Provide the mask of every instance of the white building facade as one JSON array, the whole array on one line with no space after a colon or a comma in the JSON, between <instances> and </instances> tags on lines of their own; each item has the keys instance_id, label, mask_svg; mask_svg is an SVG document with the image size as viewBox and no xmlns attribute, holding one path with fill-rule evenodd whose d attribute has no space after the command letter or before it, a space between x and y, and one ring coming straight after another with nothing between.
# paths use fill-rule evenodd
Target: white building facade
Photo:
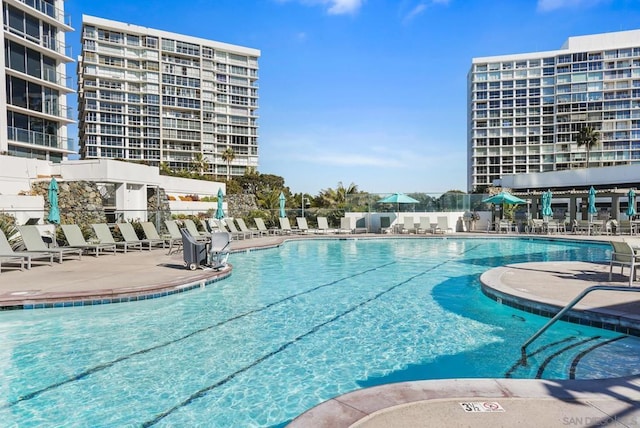
<instances>
[{"instance_id":1,"label":"white building facade","mask_svg":"<svg viewBox=\"0 0 640 428\"><path fill-rule=\"evenodd\" d=\"M0 91L0 113L5 120L0 121L0 153L55 162L63 161L70 154L75 153L73 139L68 137L68 125L75 123L72 110L67 103L67 95L74 93L73 82L66 73L66 64L73 62L71 51L65 43L65 33L73 31L69 18L64 13L64 0L2 0L3 24L1 35L4 54L0 59L0 70L2 81L6 82L5 90Z\"/></svg>"},{"instance_id":2,"label":"white building facade","mask_svg":"<svg viewBox=\"0 0 640 428\"><path fill-rule=\"evenodd\" d=\"M633 30L568 38L560 50L533 53L474 58L468 76L468 191L476 191L492 185L504 176L533 173L640 164L640 30ZM575 141L577 133L585 126L590 126L597 130L600 136L599 144L591 148L588 161L586 146L578 147Z\"/></svg>"},{"instance_id":3,"label":"white building facade","mask_svg":"<svg viewBox=\"0 0 640 428\"><path fill-rule=\"evenodd\" d=\"M80 156L84 159L113 158L141 161L149 165L158 166L162 163L172 170L194 170L205 174L223 176L243 175L247 168L258 168L258 66L259 50L83 15L81 56L78 61L79 100L78 104ZM233 151L233 160L228 159L229 148Z\"/></svg>"}]
</instances>

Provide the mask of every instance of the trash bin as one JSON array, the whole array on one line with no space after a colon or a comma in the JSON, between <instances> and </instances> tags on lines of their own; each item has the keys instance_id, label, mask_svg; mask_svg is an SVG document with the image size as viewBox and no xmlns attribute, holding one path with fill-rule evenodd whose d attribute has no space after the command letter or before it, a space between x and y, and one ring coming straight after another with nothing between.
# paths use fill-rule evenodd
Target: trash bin
<instances>
[{"instance_id":1,"label":"trash bin","mask_svg":"<svg viewBox=\"0 0 640 428\"><path fill-rule=\"evenodd\" d=\"M186 267L191 270L195 270L199 267L204 266L208 264L208 256L207 245L206 243L198 242L190 233L186 228L181 228L180 231L182 236L184 263Z\"/></svg>"}]
</instances>

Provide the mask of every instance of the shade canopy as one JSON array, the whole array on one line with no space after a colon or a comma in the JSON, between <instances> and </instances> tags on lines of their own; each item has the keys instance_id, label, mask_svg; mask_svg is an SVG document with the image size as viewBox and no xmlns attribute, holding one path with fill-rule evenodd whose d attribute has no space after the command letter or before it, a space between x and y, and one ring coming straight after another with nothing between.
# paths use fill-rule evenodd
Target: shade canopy
<instances>
[{"instance_id":1,"label":"shade canopy","mask_svg":"<svg viewBox=\"0 0 640 428\"><path fill-rule=\"evenodd\" d=\"M548 191L543 193L542 196L542 213L543 217L551 217L553 216L553 212L551 206L552 197L552 193L549 189Z\"/></svg>"},{"instance_id":2,"label":"shade canopy","mask_svg":"<svg viewBox=\"0 0 640 428\"><path fill-rule=\"evenodd\" d=\"M413 203L419 203L419 201L405 194L401 193L395 193L382 199L377 202L382 203L393 203L397 204L406 203L408 204Z\"/></svg>"},{"instance_id":3,"label":"shade canopy","mask_svg":"<svg viewBox=\"0 0 640 428\"><path fill-rule=\"evenodd\" d=\"M630 189L628 193L628 206L626 212L627 216L631 217L636 215L636 204L635 197L636 195L634 189Z\"/></svg>"},{"instance_id":4,"label":"shade canopy","mask_svg":"<svg viewBox=\"0 0 640 428\"><path fill-rule=\"evenodd\" d=\"M58 199L58 190L59 190L56 179L53 177L49 184L48 191L49 206L49 211L47 219L50 223L60 224L60 215Z\"/></svg>"},{"instance_id":5,"label":"shade canopy","mask_svg":"<svg viewBox=\"0 0 640 428\"><path fill-rule=\"evenodd\" d=\"M280 218L284 218L286 217L285 206L286 199L282 191L279 196L279 211L280 209L279 216Z\"/></svg>"},{"instance_id":6,"label":"shade canopy","mask_svg":"<svg viewBox=\"0 0 640 428\"><path fill-rule=\"evenodd\" d=\"M596 190L591 185L588 196L588 213L591 214L596 214L597 212L596 204L595 200L596 196Z\"/></svg>"},{"instance_id":7,"label":"shade canopy","mask_svg":"<svg viewBox=\"0 0 640 428\"><path fill-rule=\"evenodd\" d=\"M501 204L515 205L520 204L527 204L527 201L524 200L507 192L501 192L497 194L483 200L484 203Z\"/></svg>"},{"instance_id":8,"label":"shade canopy","mask_svg":"<svg viewBox=\"0 0 640 428\"><path fill-rule=\"evenodd\" d=\"M223 188L219 188L217 195L217 209L215 214L215 218L218 219L223 219L224 217L223 205L224 195L222 189Z\"/></svg>"}]
</instances>

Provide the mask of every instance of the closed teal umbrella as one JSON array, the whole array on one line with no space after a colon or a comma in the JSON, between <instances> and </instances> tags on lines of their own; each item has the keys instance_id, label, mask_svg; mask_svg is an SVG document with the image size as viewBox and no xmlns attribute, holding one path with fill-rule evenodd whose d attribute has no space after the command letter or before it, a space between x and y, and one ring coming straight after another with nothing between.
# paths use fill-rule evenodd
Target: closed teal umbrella
<instances>
[{"instance_id":1,"label":"closed teal umbrella","mask_svg":"<svg viewBox=\"0 0 640 428\"><path fill-rule=\"evenodd\" d=\"M596 194L596 190L591 185L588 196L588 213L592 215L597 213L596 202L595 203Z\"/></svg>"},{"instance_id":2,"label":"closed teal umbrella","mask_svg":"<svg viewBox=\"0 0 640 428\"><path fill-rule=\"evenodd\" d=\"M283 193L281 191L279 198L279 205L280 211L279 216L280 218L284 218L286 217L285 206L286 199Z\"/></svg>"},{"instance_id":3,"label":"closed teal umbrella","mask_svg":"<svg viewBox=\"0 0 640 428\"><path fill-rule=\"evenodd\" d=\"M627 216L632 217L636 215L636 210L635 193L634 189L630 189L628 193L628 207L626 211Z\"/></svg>"},{"instance_id":4,"label":"closed teal umbrella","mask_svg":"<svg viewBox=\"0 0 640 428\"><path fill-rule=\"evenodd\" d=\"M49 184L48 191L49 207L49 211L47 219L50 223L60 224L60 214L58 200L58 190L59 190L56 179L53 177Z\"/></svg>"},{"instance_id":5,"label":"closed teal umbrella","mask_svg":"<svg viewBox=\"0 0 640 428\"><path fill-rule=\"evenodd\" d=\"M215 214L215 218L218 219L224 219L223 202L224 196L223 192L221 188L219 188L217 195L217 209Z\"/></svg>"},{"instance_id":6,"label":"closed teal umbrella","mask_svg":"<svg viewBox=\"0 0 640 428\"><path fill-rule=\"evenodd\" d=\"M542 213L543 217L551 217L553 216L553 212L551 207L552 193L549 189L548 191L543 193L542 198Z\"/></svg>"}]
</instances>

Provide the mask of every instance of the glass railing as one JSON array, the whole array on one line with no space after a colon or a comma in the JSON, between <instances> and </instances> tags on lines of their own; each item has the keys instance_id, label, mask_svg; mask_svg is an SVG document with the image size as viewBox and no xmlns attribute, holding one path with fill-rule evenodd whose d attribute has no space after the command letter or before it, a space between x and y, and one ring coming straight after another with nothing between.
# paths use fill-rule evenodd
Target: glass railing
<instances>
[{"instance_id":1,"label":"glass railing","mask_svg":"<svg viewBox=\"0 0 640 428\"><path fill-rule=\"evenodd\" d=\"M52 4L43 0L17 0L29 6L54 19L67 26L71 26L71 15L65 15L63 9L57 8Z\"/></svg>"},{"instance_id":2,"label":"glass railing","mask_svg":"<svg viewBox=\"0 0 640 428\"><path fill-rule=\"evenodd\" d=\"M73 151L74 139L62 137L13 127L8 127L8 140L34 145L46 147L49 147Z\"/></svg>"}]
</instances>

